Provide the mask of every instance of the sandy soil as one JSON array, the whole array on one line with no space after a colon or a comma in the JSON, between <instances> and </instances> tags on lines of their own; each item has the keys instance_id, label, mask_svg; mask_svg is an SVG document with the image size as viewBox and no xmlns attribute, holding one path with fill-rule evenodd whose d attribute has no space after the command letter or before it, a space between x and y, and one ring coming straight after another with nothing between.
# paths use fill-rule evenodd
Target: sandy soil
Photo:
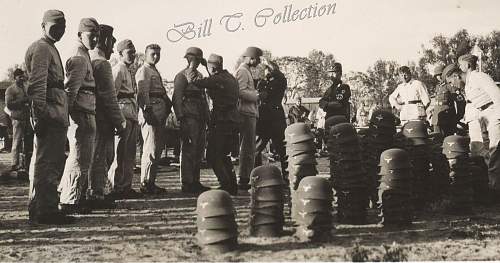
<instances>
[{"instance_id":1,"label":"sandy soil","mask_svg":"<svg viewBox=\"0 0 500 263\"><path fill-rule=\"evenodd\" d=\"M196 197L181 194L177 171L170 167L162 167L158 181L160 186L167 187L168 195L157 198L119 201L117 209L97 211L89 215L79 215L74 225L62 227L44 226L29 226L27 220L27 193L28 184L15 181L0 182L0 262L27 261L112 261L116 262L131 261L334 261L351 261L354 255L372 261L396 259L405 259L414 261L431 260L500 260L500 206L488 207L477 207L474 216L450 216L437 211L418 214L412 227L405 229L384 229L378 225L377 210L369 210L369 224L360 226L348 225L336 225L331 238L321 243L307 243L301 242L293 236L294 228L288 216L284 236L279 238L256 238L248 236L249 195L234 197L240 234L238 251L220 255L205 255L196 243L196 217L195 213ZM214 187L219 186L211 170L203 170L202 183ZM320 159L319 170L324 174L328 173L327 159ZM0 153L0 162L6 163L8 155ZM134 188L138 188L138 175L135 176Z\"/></svg>"}]
</instances>

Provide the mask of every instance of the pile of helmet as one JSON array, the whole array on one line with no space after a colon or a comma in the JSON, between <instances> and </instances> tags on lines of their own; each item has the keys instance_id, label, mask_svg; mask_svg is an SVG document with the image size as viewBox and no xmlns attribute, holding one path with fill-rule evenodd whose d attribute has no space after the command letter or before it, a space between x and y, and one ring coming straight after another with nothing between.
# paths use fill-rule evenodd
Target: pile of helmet
<instances>
[{"instance_id":1,"label":"pile of helmet","mask_svg":"<svg viewBox=\"0 0 500 263\"><path fill-rule=\"evenodd\" d=\"M382 110L377 110L372 113L369 123L369 128L358 132L361 144L364 170L367 174L369 182L369 197L373 204L376 204L378 200L378 186L380 177L378 174L378 167L380 155L383 151L394 147L394 136L396 133L396 118L394 114L388 111Z\"/></svg>"},{"instance_id":2,"label":"pile of helmet","mask_svg":"<svg viewBox=\"0 0 500 263\"><path fill-rule=\"evenodd\" d=\"M442 200L443 195L446 195L449 185L449 167L448 162L446 156L442 152L442 148L444 137L440 132L434 132L429 135L430 149L429 153L430 157L430 167L431 165L429 181L430 193L434 198L434 200Z\"/></svg>"},{"instance_id":3,"label":"pile of helmet","mask_svg":"<svg viewBox=\"0 0 500 263\"><path fill-rule=\"evenodd\" d=\"M467 137L456 135L452 135L445 138L443 142L443 154L447 157L449 165L449 171L450 187L449 191L451 204L447 211L454 214L457 213L471 213L473 202L473 192L474 178L472 174L471 163L469 157L470 150L469 145L471 140Z\"/></svg>"},{"instance_id":4,"label":"pile of helmet","mask_svg":"<svg viewBox=\"0 0 500 263\"><path fill-rule=\"evenodd\" d=\"M412 196L411 188L412 180L411 164L407 153L405 150L393 148L385 151L381 154L379 163L381 176L378 195L381 220L381 223L385 226L403 226L411 224L412 212L411 196Z\"/></svg>"},{"instance_id":5,"label":"pile of helmet","mask_svg":"<svg viewBox=\"0 0 500 263\"><path fill-rule=\"evenodd\" d=\"M317 162L315 157L316 151L316 147L314 143L314 137L309 128L305 123L293 123L285 129L286 151L288 158L288 167L290 187L291 191L296 190L301 180L305 177L310 176L314 176L318 174L316 167Z\"/></svg>"},{"instance_id":6,"label":"pile of helmet","mask_svg":"<svg viewBox=\"0 0 500 263\"><path fill-rule=\"evenodd\" d=\"M366 219L366 212L368 201L368 181L367 176L363 168L360 143L356 130L352 124L348 123L340 123L331 127L329 132L328 149L330 156L330 179L335 192L337 209L337 216L339 221L344 223L357 224L365 223Z\"/></svg>"},{"instance_id":7,"label":"pile of helmet","mask_svg":"<svg viewBox=\"0 0 500 263\"><path fill-rule=\"evenodd\" d=\"M429 137L426 122L419 120L414 120L406 123L402 128L402 135L405 140L404 148L410 157L410 159L413 169L413 200L415 209L423 209L428 202L432 200L431 192L432 188L430 185L430 156Z\"/></svg>"},{"instance_id":8,"label":"pile of helmet","mask_svg":"<svg viewBox=\"0 0 500 263\"><path fill-rule=\"evenodd\" d=\"M250 220L249 224L250 228L250 235L255 236L275 237L282 234L284 222L284 216L283 212L284 208L284 181L280 170L276 166L270 165L263 165L253 169L251 175L251 193L250 216Z\"/></svg>"},{"instance_id":9,"label":"pile of helmet","mask_svg":"<svg viewBox=\"0 0 500 263\"><path fill-rule=\"evenodd\" d=\"M238 239L238 229L235 217L235 212L231 197L226 191L220 190L210 190L201 194L197 200L197 227L198 231L197 236L198 243L203 250L212 253L223 253L235 250L238 246L237 237Z\"/></svg>"},{"instance_id":10,"label":"pile of helmet","mask_svg":"<svg viewBox=\"0 0 500 263\"><path fill-rule=\"evenodd\" d=\"M309 241L317 241L330 236L333 227L332 223L332 204L333 194L330 184L327 179L317 176L303 178L293 196L293 205L292 218L297 225L296 231L296 235L300 240Z\"/></svg>"}]
</instances>

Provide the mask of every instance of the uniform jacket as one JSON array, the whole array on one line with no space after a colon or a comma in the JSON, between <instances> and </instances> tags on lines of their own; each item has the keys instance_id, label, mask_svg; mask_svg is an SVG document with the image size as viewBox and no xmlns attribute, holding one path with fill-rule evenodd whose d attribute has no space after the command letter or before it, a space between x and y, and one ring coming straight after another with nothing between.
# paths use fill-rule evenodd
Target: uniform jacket
<instances>
[{"instance_id":1,"label":"uniform jacket","mask_svg":"<svg viewBox=\"0 0 500 263\"><path fill-rule=\"evenodd\" d=\"M188 68L181 70L175 77L174 82L173 104L174 110L178 120L182 120L184 118L194 118L204 122L208 121L209 110L205 92L203 88L198 86L195 82L202 79L204 77L197 70L193 71Z\"/></svg>"},{"instance_id":2,"label":"uniform jacket","mask_svg":"<svg viewBox=\"0 0 500 263\"><path fill-rule=\"evenodd\" d=\"M138 90L138 94L137 101L140 108L151 107L156 118L160 123L165 124L167 118L171 111L172 103L168 97L161 77L155 66L147 63L144 63L138 70L135 76Z\"/></svg>"},{"instance_id":3,"label":"uniform jacket","mask_svg":"<svg viewBox=\"0 0 500 263\"><path fill-rule=\"evenodd\" d=\"M426 88L424 84L418 80L412 79L407 83L401 83L394 91L389 97L389 101L391 106L395 107L395 105L401 104L403 105L400 114L400 120L415 120L423 118L427 115L425 109L430 103L430 99ZM411 103L417 101L421 101L417 103Z\"/></svg>"},{"instance_id":4,"label":"uniform jacket","mask_svg":"<svg viewBox=\"0 0 500 263\"><path fill-rule=\"evenodd\" d=\"M15 83L8 87L5 93L5 102L7 107L11 112L11 118L17 120L27 120L29 117L29 109L27 101L25 101L27 97L26 91L25 91L24 87L18 87L16 83Z\"/></svg>"},{"instance_id":5,"label":"uniform jacket","mask_svg":"<svg viewBox=\"0 0 500 263\"><path fill-rule=\"evenodd\" d=\"M95 114L96 101L95 98L95 80L89 54L87 49L83 44L79 42L76 48L73 52L74 55L67 60L66 65L66 78L65 88L68 94L68 100L70 111L73 109L83 111L91 114Z\"/></svg>"},{"instance_id":6,"label":"uniform jacket","mask_svg":"<svg viewBox=\"0 0 500 263\"><path fill-rule=\"evenodd\" d=\"M467 77L466 81L465 92L467 100L471 101L471 103L475 108L479 108L493 101L493 105L489 107L493 107L495 116L500 117L500 89L489 75L485 73L477 71L472 71Z\"/></svg>"},{"instance_id":7,"label":"uniform jacket","mask_svg":"<svg viewBox=\"0 0 500 263\"><path fill-rule=\"evenodd\" d=\"M326 119L334 115L344 115L348 119L350 119L350 107L349 100L351 96L350 88L347 84L343 84L342 81L334 81L334 82L323 95L319 102L319 107L323 109L326 113Z\"/></svg>"},{"instance_id":8,"label":"uniform jacket","mask_svg":"<svg viewBox=\"0 0 500 263\"><path fill-rule=\"evenodd\" d=\"M123 116L128 120L138 122L138 107L136 97L137 93L135 84L132 80L131 74L125 63L120 61L112 68L112 72L113 76L114 86L118 102L120 108Z\"/></svg>"},{"instance_id":9,"label":"uniform jacket","mask_svg":"<svg viewBox=\"0 0 500 263\"><path fill-rule=\"evenodd\" d=\"M68 100L67 95L64 90L64 72L61 60L58 52L52 41L46 38L43 38L34 42L27 50L25 56L25 62L28 75L28 86L27 91L28 95L32 101L33 115L36 121L42 120L47 122L47 124L61 127L65 127L69 126L68 109Z\"/></svg>"},{"instance_id":10,"label":"uniform jacket","mask_svg":"<svg viewBox=\"0 0 500 263\"><path fill-rule=\"evenodd\" d=\"M283 73L278 71L276 71L267 76L265 80L259 82L258 89L261 95L262 100L259 109L259 119L271 121L285 121L285 116L284 111L282 105L283 98L287 87L287 80ZM262 85L264 87L259 87Z\"/></svg>"},{"instance_id":11,"label":"uniform jacket","mask_svg":"<svg viewBox=\"0 0 500 263\"><path fill-rule=\"evenodd\" d=\"M258 111L257 104L259 99L257 90L256 90L252 75L249 66L244 63L242 63L236 71L235 76L238 81L240 91L239 94L239 104L238 108L241 113L248 116L258 117Z\"/></svg>"},{"instance_id":12,"label":"uniform jacket","mask_svg":"<svg viewBox=\"0 0 500 263\"><path fill-rule=\"evenodd\" d=\"M118 105L114 84L112 71L110 63L106 59L97 49L90 51L91 60L96 86L96 121L98 126L113 124L112 127L118 128L124 120L124 118Z\"/></svg>"},{"instance_id":13,"label":"uniform jacket","mask_svg":"<svg viewBox=\"0 0 500 263\"><path fill-rule=\"evenodd\" d=\"M455 101L457 101L457 93L455 93L455 89L449 84L442 83L436 87L435 96L435 104L433 107L432 125L436 125L449 124L454 124L458 121L457 117L457 113L455 105Z\"/></svg>"}]
</instances>

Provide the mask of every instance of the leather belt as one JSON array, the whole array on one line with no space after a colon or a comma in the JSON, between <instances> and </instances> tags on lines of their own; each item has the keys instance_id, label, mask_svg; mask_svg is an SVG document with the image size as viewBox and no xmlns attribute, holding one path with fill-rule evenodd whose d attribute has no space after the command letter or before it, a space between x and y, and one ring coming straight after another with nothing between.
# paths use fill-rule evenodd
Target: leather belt
<instances>
[{"instance_id":1,"label":"leather belt","mask_svg":"<svg viewBox=\"0 0 500 263\"><path fill-rule=\"evenodd\" d=\"M411 100L413 101L409 101L404 104L415 104L422 103L422 101L420 100Z\"/></svg>"},{"instance_id":2,"label":"leather belt","mask_svg":"<svg viewBox=\"0 0 500 263\"><path fill-rule=\"evenodd\" d=\"M450 106L450 103L446 102L437 102L437 105L442 106Z\"/></svg>"},{"instance_id":3,"label":"leather belt","mask_svg":"<svg viewBox=\"0 0 500 263\"><path fill-rule=\"evenodd\" d=\"M117 98L118 99L134 98L135 98L135 94L133 93L118 93Z\"/></svg>"},{"instance_id":4,"label":"leather belt","mask_svg":"<svg viewBox=\"0 0 500 263\"><path fill-rule=\"evenodd\" d=\"M482 111L486 109L490 106L493 105L493 102L488 102L490 103L487 103L480 107L478 109Z\"/></svg>"}]
</instances>

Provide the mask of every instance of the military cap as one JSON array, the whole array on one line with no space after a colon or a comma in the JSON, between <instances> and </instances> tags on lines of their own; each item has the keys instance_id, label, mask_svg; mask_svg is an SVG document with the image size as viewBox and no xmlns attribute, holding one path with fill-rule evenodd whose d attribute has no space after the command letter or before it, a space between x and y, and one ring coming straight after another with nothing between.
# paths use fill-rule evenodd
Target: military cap
<instances>
[{"instance_id":1,"label":"military cap","mask_svg":"<svg viewBox=\"0 0 500 263\"><path fill-rule=\"evenodd\" d=\"M198 242L202 245L207 245L221 242L238 236L238 234L237 230L228 231L226 230L198 230L197 236Z\"/></svg>"},{"instance_id":2,"label":"military cap","mask_svg":"<svg viewBox=\"0 0 500 263\"><path fill-rule=\"evenodd\" d=\"M380 126L389 127L395 127L396 125L396 117L393 113L386 110L379 109L374 111L370 119L370 123L373 124Z\"/></svg>"},{"instance_id":3,"label":"military cap","mask_svg":"<svg viewBox=\"0 0 500 263\"><path fill-rule=\"evenodd\" d=\"M198 216L205 217L210 217L228 215L234 215L234 210L232 200L230 196L226 191L220 190L210 190L200 194L197 200L197 209L196 209Z\"/></svg>"},{"instance_id":4,"label":"military cap","mask_svg":"<svg viewBox=\"0 0 500 263\"><path fill-rule=\"evenodd\" d=\"M13 76L14 78L18 76L23 76L25 74L23 70L18 68L16 68L13 73Z\"/></svg>"},{"instance_id":5,"label":"military cap","mask_svg":"<svg viewBox=\"0 0 500 263\"><path fill-rule=\"evenodd\" d=\"M294 201L295 211L308 212L306 213L319 212L331 212L333 209L332 202L329 200L318 200L312 199L296 198Z\"/></svg>"},{"instance_id":6,"label":"military cap","mask_svg":"<svg viewBox=\"0 0 500 263\"><path fill-rule=\"evenodd\" d=\"M459 68L456 64L453 63L448 65L443 69L442 76L443 79L447 77L453 73L461 70Z\"/></svg>"},{"instance_id":7,"label":"military cap","mask_svg":"<svg viewBox=\"0 0 500 263\"><path fill-rule=\"evenodd\" d=\"M396 176L407 176L411 175L411 168L400 168L390 169L385 166L381 166L380 168L379 175Z\"/></svg>"},{"instance_id":8,"label":"military cap","mask_svg":"<svg viewBox=\"0 0 500 263\"><path fill-rule=\"evenodd\" d=\"M130 39L126 39L121 41L117 44L117 51L120 52L126 49L134 49L135 51L135 47L133 43Z\"/></svg>"},{"instance_id":9,"label":"military cap","mask_svg":"<svg viewBox=\"0 0 500 263\"><path fill-rule=\"evenodd\" d=\"M223 64L223 57L219 55L215 54L210 54L209 58L208 58L207 62L210 63L216 64L222 66Z\"/></svg>"},{"instance_id":10,"label":"military cap","mask_svg":"<svg viewBox=\"0 0 500 263\"><path fill-rule=\"evenodd\" d=\"M233 229L237 229L237 226L234 215L229 215L229 216L207 217L197 217L197 225L198 229L212 230Z\"/></svg>"},{"instance_id":11,"label":"military cap","mask_svg":"<svg viewBox=\"0 0 500 263\"><path fill-rule=\"evenodd\" d=\"M332 65L331 69L328 70L328 72L342 72L342 67L341 63L336 62Z\"/></svg>"},{"instance_id":12,"label":"military cap","mask_svg":"<svg viewBox=\"0 0 500 263\"><path fill-rule=\"evenodd\" d=\"M464 136L456 135L451 135L446 137L443 141L443 153L445 153L448 151L456 152L461 153L468 153L470 152L470 148L469 146L470 142L470 138Z\"/></svg>"},{"instance_id":13,"label":"military cap","mask_svg":"<svg viewBox=\"0 0 500 263\"><path fill-rule=\"evenodd\" d=\"M245 51L242 56L245 57L257 58L263 55L263 51L260 48L256 47L248 47Z\"/></svg>"},{"instance_id":14,"label":"military cap","mask_svg":"<svg viewBox=\"0 0 500 263\"><path fill-rule=\"evenodd\" d=\"M426 123L422 121L416 120L414 121L410 121L405 124L402 129L402 133L405 137L410 138L427 138L429 137Z\"/></svg>"},{"instance_id":15,"label":"military cap","mask_svg":"<svg viewBox=\"0 0 500 263\"><path fill-rule=\"evenodd\" d=\"M315 156L311 154L299 154L301 155L296 155L288 158L288 162L291 164L317 164Z\"/></svg>"},{"instance_id":16,"label":"military cap","mask_svg":"<svg viewBox=\"0 0 500 263\"><path fill-rule=\"evenodd\" d=\"M189 47L186 51L184 58L185 58L190 55L200 59L203 58L203 52L200 48L196 47Z\"/></svg>"},{"instance_id":17,"label":"military cap","mask_svg":"<svg viewBox=\"0 0 500 263\"><path fill-rule=\"evenodd\" d=\"M257 188L253 188L251 192L252 196L252 200L265 201L275 201L282 200L284 199L283 192L283 187L280 185L276 185L272 186L269 186Z\"/></svg>"},{"instance_id":18,"label":"military cap","mask_svg":"<svg viewBox=\"0 0 500 263\"><path fill-rule=\"evenodd\" d=\"M283 201L281 200L271 201L255 200L251 200L251 207L257 209L271 207L282 207L283 205Z\"/></svg>"},{"instance_id":19,"label":"military cap","mask_svg":"<svg viewBox=\"0 0 500 263\"><path fill-rule=\"evenodd\" d=\"M380 156L380 159L379 166L389 169L410 168L411 168L410 162L408 154L405 150L394 148L393 149L389 149L384 151Z\"/></svg>"},{"instance_id":20,"label":"military cap","mask_svg":"<svg viewBox=\"0 0 500 263\"><path fill-rule=\"evenodd\" d=\"M99 32L99 25L96 19L94 18L82 18L80 21L79 27L78 28L78 32Z\"/></svg>"},{"instance_id":21,"label":"military cap","mask_svg":"<svg viewBox=\"0 0 500 263\"><path fill-rule=\"evenodd\" d=\"M48 10L44 13L42 22L64 23L66 22L63 12L58 10Z\"/></svg>"},{"instance_id":22,"label":"military cap","mask_svg":"<svg viewBox=\"0 0 500 263\"><path fill-rule=\"evenodd\" d=\"M475 64L476 62L477 64L478 58L478 57L474 55L470 54L467 54L460 56L458 60L459 61L464 61Z\"/></svg>"},{"instance_id":23,"label":"military cap","mask_svg":"<svg viewBox=\"0 0 500 263\"><path fill-rule=\"evenodd\" d=\"M314 139L314 135L311 132L308 126L304 123L299 122L289 125L285 130L285 137L287 138L287 142L293 143L297 143L306 141Z\"/></svg>"},{"instance_id":24,"label":"military cap","mask_svg":"<svg viewBox=\"0 0 500 263\"><path fill-rule=\"evenodd\" d=\"M333 200L333 195L330 183L327 179L317 176L309 176L302 179L297 189L296 194L296 198L308 199Z\"/></svg>"},{"instance_id":25,"label":"military cap","mask_svg":"<svg viewBox=\"0 0 500 263\"><path fill-rule=\"evenodd\" d=\"M441 75L443 73L444 65L441 64L437 65L434 69L434 76Z\"/></svg>"},{"instance_id":26,"label":"military cap","mask_svg":"<svg viewBox=\"0 0 500 263\"><path fill-rule=\"evenodd\" d=\"M250 225L259 225L282 223L282 218L275 216L268 215L264 214L256 213L254 213L250 215Z\"/></svg>"},{"instance_id":27,"label":"military cap","mask_svg":"<svg viewBox=\"0 0 500 263\"><path fill-rule=\"evenodd\" d=\"M341 123L331 127L329 132L330 138L335 139L340 139L348 137L356 137L357 139L357 133L355 127L350 123Z\"/></svg>"},{"instance_id":28,"label":"military cap","mask_svg":"<svg viewBox=\"0 0 500 263\"><path fill-rule=\"evenodd\" d=\"M308 227L311 226L318 226L331 225L333 221L333 217L329 211L319 212L311 212L297 211L296 214L295 219L300 225Z\"/></svg>"},{"instance_id":29,"label":"military cap","mask_svg":"<svg viewBox=\"0 0 500 263\"><path fill-rule=\"evenodd\" d=\"M253 169L250 176L252 179L252 186L257 187L278 186L284 184L284 181L280 169L273 165L263 165Z\"/></svg>"},{"instance_id":30,"label":"military cap","mask_svg":"<svg viewBox=\"0 0 500 263\"><path fill-rule=\"evenodd\" d=\"M283 205L279 205L281 206L270 206L259 208L255 207L251 207L252 211L253 211L256 213L267 215L270 215L279 217L283 217L283 213L284 209Z\"/></svg>"}]
</instances>

